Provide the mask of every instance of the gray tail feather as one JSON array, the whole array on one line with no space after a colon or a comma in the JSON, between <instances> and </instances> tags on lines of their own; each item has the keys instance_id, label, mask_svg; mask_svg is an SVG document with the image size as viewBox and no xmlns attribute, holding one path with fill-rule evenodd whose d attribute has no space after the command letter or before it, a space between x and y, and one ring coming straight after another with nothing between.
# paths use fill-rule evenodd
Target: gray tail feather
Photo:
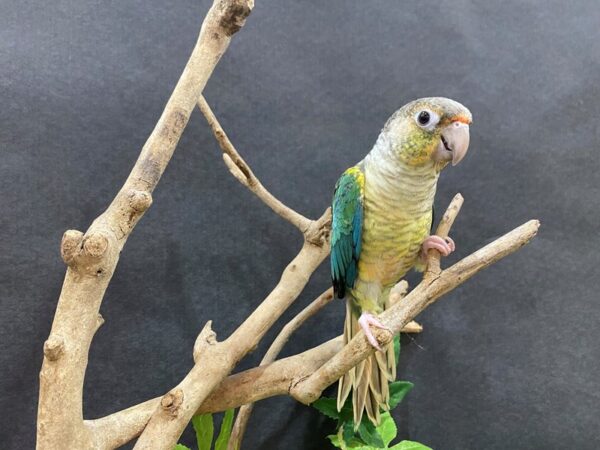
<instances>
[{"instance_id":1,"label":"gray tail feather","mask_svg":"<svg viewBox=\"0 0 600 450\"><path fill-rule=\"evenodd\" d=\"M396 365L393 342L390 342L385 348L383 352L377 352L361 362L340 378L338 385L337 410L341 410L351 390L354 416L354 424L356 430L359 426L365 409L370 420L377 426L380 422L380 409L389 410L389 381L394 381L396 377ZM344 330L344 346L361 330L357 318L351 307L351 299L348 299L346 305L346 316Z\"/></svg>"}]
</instances>

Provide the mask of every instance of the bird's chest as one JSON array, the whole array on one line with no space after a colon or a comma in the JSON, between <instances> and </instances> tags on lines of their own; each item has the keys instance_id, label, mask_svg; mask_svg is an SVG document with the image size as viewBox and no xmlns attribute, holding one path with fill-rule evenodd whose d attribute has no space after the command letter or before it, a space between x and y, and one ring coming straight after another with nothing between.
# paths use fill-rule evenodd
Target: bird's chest
<instances>
[{"instance_id":1,"label":"bird's chest","mask_svg":"<svg viewBox=\"0 0 600 450\"><path fill-rule=\"evenodd\" d=\"M365 204L362 241L362 250L359 262L359 278L365 281L375 281L384 286L395 283L414 265L419 254L421 244L428 235L431 228L433 193L424 186L421 193L414 189L408 196L405 192L392 189L384 189L380 186L367 186L365 193Z\"/></svg>"}]
</instances>

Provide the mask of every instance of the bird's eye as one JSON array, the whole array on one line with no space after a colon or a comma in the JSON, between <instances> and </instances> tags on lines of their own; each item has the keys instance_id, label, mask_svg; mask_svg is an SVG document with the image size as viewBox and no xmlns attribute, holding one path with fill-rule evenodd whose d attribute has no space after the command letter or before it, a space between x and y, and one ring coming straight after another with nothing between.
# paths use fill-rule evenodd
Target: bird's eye
<instances>
[{"instance_id":1,"label":"bird's eye","mask_svg":"<svg viewBox=\"0 0 600 450\"><path fill-rule=\"evenodd\" d=\"M439 117L436 113L429 110L422 110L414 116L415 120L419 126L428 130L432 129L438 123Z\"/></svg>"},{"instance_id":2,"label":"bird's eye","mask_svg":"<svg viewBox=\"0 0 600 450\"><path fill-rule=\"evenodd\" d=\"M421 111L418 115L417 119L419 124L423 126L426 126L430 121L430 115L428 111Z\"/></svg>"}]
</instances>

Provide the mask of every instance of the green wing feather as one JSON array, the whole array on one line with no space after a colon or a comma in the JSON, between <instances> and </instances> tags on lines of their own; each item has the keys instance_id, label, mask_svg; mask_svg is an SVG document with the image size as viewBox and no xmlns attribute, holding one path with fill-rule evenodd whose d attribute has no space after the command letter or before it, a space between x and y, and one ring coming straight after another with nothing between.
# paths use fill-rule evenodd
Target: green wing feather
<instances>
[{"instance_id":1,"label":"green wing feather","mask_svg":"<svg viewBox=\"0 0 600 450\"><path fill-rule=\"evenodd\" d=\"M346 289L352 289L358 272L358 261L360 256L363 219L364 185L364 174L358 165L345 171L336 184L333 200L332 210L333 212L331 242L331 273L334 290L338 298L344 298Z\"/></svg>"}]
</instances>

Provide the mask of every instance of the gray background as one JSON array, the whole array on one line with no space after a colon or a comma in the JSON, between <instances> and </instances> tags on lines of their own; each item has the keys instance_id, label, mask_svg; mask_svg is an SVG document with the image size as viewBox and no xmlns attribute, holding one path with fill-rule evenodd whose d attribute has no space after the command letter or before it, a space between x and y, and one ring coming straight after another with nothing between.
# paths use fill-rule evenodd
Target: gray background
<instances>
[{"instance_id":1,"label":"gray background","mask_svg":"<svg viewBox=\"0 0 600 450\"><path fill-rule=\"evenodd\" d=\"M542 231L532 244L474 278L422 314L423 335L403 338L400 378L414 381L415 388L395 412L401 437L421 441L437 449L598 449L600 307L597 292L599 189L598 161L600 101L600 8L597 1L466 1L259 0L245 28L235 39L204 91L227 132L267 187L283 201L309 217L317 217L328 204L337 176L368 152L386 118L401 105L419 96L444 95L461 101L473 111L472 147L464 163L442 174L436 201L441 210L457 191L467 198L453 233L459 247L449 264L530 218L542 219ZM39 370L64 272L58 249L64 229L85 229L117 192L160 113L190 53L209 2L184 0L161 1L1 0L0 5L0 412L0 448L33 448ZM92 345L85 395L85 416L94 418L163 393L179 381L192 366L191 349L198 330L210 318L220 336L227 336L270 290L301 244L297 231L274 215L229 175L203 118L196 110L154 197L154 203L128 242L101 309L106 321ZM260 402L252 418L246 442L246 449L323 449L333 425L312 410L285 397ZM284 354L300 352L341 332L344 307L337 301L298 332ZM325 263L284 319L289 319L330 283ZM256 365L275 331L240 366Z\"/></svg>"}]
</instances>

